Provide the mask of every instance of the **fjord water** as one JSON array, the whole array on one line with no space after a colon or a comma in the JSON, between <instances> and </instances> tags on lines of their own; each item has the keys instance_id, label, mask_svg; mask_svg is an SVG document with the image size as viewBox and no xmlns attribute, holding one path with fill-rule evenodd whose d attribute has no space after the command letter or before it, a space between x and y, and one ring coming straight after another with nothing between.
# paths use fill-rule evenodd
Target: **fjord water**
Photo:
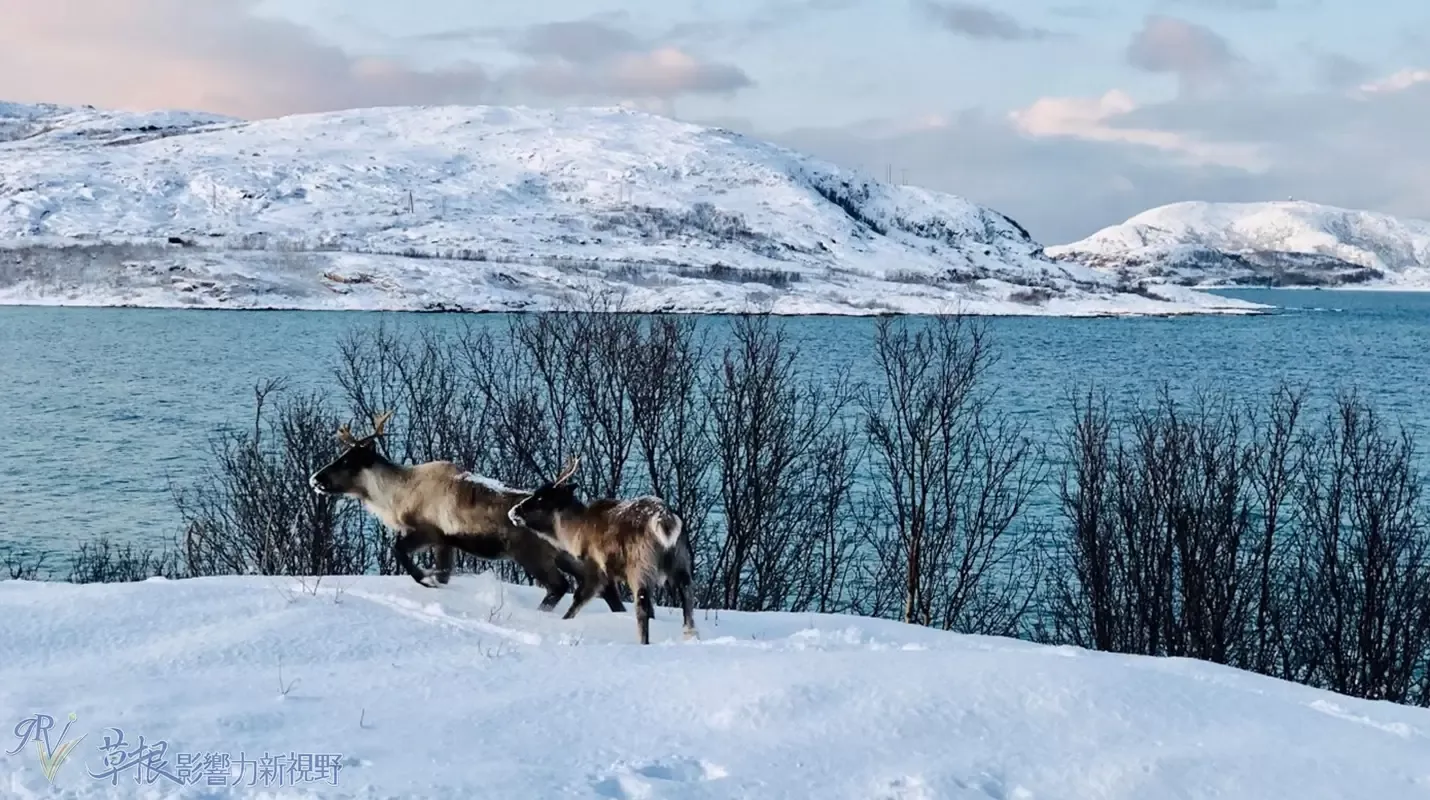
<instances>
[{"instance_id":1,"label":"fjord water","mask_svg":"<svg viewBox=\"0 0 1430 800\"><path fill-rule=\"evenodd\" d=\"M503 315L465 316L352 312L222 311L30 307L0 307L0 387L6 412L0 425L0 557L10 550L50 553L47 568L61 566L81 541L100 534L146 546L166 546L180 529L169 487L189 484L204 463L208 439L218 428L251 425L253 383L286 375L292 388L330 387L338 339L347 331L383 322L403 328L456 327L463 320L496 327L507 323ZM1019 414L1045 439L1069 421L1068 392L1096 381L1122 400L1150 399L1162 380L1178 390L1225 387L1248 396L1263 394L1282 380L1310 385L1320 401L1340 387L1355 387L1393 419L1405 422L1422 435L1430 431L1430 351L1430 293L1237 289L1222 294L1277 305L1277 313L1261 316L1202 316L1179 318L990 318L998 360L988 374L1002 408ZM841 362L853 364L855 378L870 378L873 319L839 317L781 318L812 380ZM720 331L727 323L717 316L700 320Z\"/></svg>"}]
</instances>

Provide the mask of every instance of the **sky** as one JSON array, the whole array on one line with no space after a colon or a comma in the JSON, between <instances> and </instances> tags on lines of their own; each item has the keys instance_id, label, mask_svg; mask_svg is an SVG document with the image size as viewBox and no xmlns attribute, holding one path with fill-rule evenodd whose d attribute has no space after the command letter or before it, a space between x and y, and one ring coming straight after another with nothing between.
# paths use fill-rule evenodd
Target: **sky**
<instances>
[{"instance_id":1,"label":"sky","mask_svg":"<svg viewBox=\"0 0 1430 800\"><path fill-rule=\"evenodd\" d=\"M88 104L127 109L182 108L253 118L374 105L481 103L551 106L621 104L694 122L721 125L900 182L958 194L1009 214L1047 245L1076 240L1154 206L1185 200L1228 201L1300 199L1430 220L1430 4L1418 0L1004 0L997 4L948 0L631 0L527 0L0 0L0 100Z\"/></svg>"}]
</instances>

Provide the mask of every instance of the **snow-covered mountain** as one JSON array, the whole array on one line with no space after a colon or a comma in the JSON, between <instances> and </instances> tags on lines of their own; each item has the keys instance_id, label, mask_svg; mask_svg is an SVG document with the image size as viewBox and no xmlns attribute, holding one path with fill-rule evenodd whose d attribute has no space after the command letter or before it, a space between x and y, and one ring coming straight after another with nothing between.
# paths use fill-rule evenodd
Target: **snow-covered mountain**
<instances>
[{"instance_id":1,"label":"snow-covered mountain","mask_svg":"<svg viewBox=\"0 0 1430 800\"><path fill-rule=\"evenodd\" d=\"M1059 261L1081 264L1115 272L1127 279L1153 278L1190 286L1251 284L1340 286L1359 285L1386 288L1430 288L1430 222L1298 201L1240 203L1181 202L1154 208L1075 243L1046 248L1046 253Z\"/></svg>"},{"instance_id":2,"label":"snow-covered mountain","mask_svg":"<svg viewBox=\"0 0 1430 800\"><path fill-rule=\"evenodd\" d=\"M764 307L779 313L866 313L953 310L987 313L1162 313L1255 309L1248 304L1175 288L1131 291L1101 271L1051 260L1014 220L955 196L873 181L804 155L731 132L616 108L397 107L294 116L252 122L188 112L130 113L71 107L0 104L0 249L0 302L242 307L504 310L551 307L592 291L614 290L631 310L730 311Z\"/></svg>"},{"instance_id":3,"label":"snow-covered mountain","mask_svg":"<svg viewBox=\"0 0 1430 800\"><path fill-rule=\"evenodd\" d=\"M244 576L86 585L0 580L0 711L7 740L0 758L0 796L102 800L138 797L423 799L526 798L858 798L866 800L1422 800L1430 790L1430 710L1358 699L1191 659L1140 657L954 633L849 615L696 611L699 640L682 641L678 610L656 607L649 646L637 645L633 610L615 614L596 601L571 620L536 610L542 590L497 582L490 573L458 576L436 591L402 576ZM48 744L73 748L48 779L33 741L37 714L55 721Z\"/></svg>"}]
</instances>

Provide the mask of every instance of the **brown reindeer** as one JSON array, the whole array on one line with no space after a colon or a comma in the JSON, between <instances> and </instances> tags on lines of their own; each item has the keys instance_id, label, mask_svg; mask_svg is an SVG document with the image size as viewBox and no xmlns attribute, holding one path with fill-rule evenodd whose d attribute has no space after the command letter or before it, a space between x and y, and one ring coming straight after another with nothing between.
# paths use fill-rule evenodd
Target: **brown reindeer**
<instances>
[{"instance_id":1,"label":"brown reindeer","mask_svg":"<svg viewBox=\"0 0 1430 800\"><path fill-rule=\"evenodd\" d=\"M674 587L682 605L684 639L698 637L693 616L692 551L681 520L659 497L645 496L629 500L599 499L584 504L576 495L577 485L568 482L580 463L572 458L557 478L535 490L509 509L510 522L527 527L583 561L589 570L564 618L571 619L599 590L613 585L616 577L624 578L635 600L640 644L649 644L649 623L653 613L651 591L662 584Z\"/></svg>"},{"instance_id":2,"label":"brown reindeer","mask_svg":"<svg viewBox=\"0 0 1430 800\"><path fill-rule=\"evenodd\" d=\"M449 581L455 548L488 561L513 560L547 590L539 609L550 612L571 587L565 572L577 577L576 597L595 591L587 586L588 565L527 529L511 522L506 510L530 494L463 470L448 461L435 461L409 466L395 464L379 453L376 445L393 413L389 411L374 418L372 433L360 439L353 436L348 425L341 426L337 437L345 447L344 453L309 477L310 486L319 494L351 496L357 499L395 534L394 553L398 562L417 583L434 588ZM436 574L425 573L414 563L413 554L429 548L436 550ZM625 610L618 591L612 586L601 593L613 613Z\"/></svg>"}]
</instances>

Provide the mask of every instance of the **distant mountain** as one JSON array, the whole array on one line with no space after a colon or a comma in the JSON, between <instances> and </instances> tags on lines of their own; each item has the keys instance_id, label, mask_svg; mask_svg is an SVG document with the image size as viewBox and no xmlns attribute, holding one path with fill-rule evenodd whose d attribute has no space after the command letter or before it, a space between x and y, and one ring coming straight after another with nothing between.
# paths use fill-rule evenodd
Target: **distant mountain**
<instances>
[{"instance_id":1,"label":"distant mountain","mask_svg":"<svg viewBox=\"0 0 1430 800\"><path fill-rule=\"evenodd\" d=\"M1256 306L1180 289L1132 290L1097 270L1053 261L1016 221L956 196L876 182L798 153L724 130L613 108L394 107L296 116L251 122L190 112L125 113L73 107L0 104L0 249L0 302L20 303L234 307L509 310L546 308L592 291L614 290L631 310L732 311L765 308L781 313L975 312L1053 314L1244 311Z\"/></svg>"},{"instance_id":2,"label":"distant mountain","mask_svg":"<svg viewBox=\"0 0 1430 800\"><path fill-rule=\"evenodd\" d=\"M1116 272L1126 279L1154 278L1189 286L1256 285L1375 286L1389 288L1430 288L1430 222L1297 201L1242 203L1181 202L1151 209L1075 243L1046 248L1046 253L1057 260Z\"/></svg>"}]
</instances>

